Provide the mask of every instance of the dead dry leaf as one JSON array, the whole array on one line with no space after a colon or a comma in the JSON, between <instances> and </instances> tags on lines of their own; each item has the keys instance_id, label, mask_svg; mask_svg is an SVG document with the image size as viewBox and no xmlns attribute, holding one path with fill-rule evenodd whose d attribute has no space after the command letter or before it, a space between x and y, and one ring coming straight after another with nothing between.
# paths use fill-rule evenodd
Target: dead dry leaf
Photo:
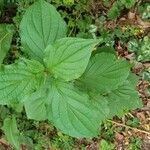
<instances>
[{"instance_id":1,"label":"dead dry leaf","mask_svg":"<svg viewBox=\"0 0 150 150\"><path fill-rule=\"evenodd\" d=\"M136 16L137 20L137 23L143 28L150 28L150 22L144 21L138 16Z\"/></svg>"}]
</instances>

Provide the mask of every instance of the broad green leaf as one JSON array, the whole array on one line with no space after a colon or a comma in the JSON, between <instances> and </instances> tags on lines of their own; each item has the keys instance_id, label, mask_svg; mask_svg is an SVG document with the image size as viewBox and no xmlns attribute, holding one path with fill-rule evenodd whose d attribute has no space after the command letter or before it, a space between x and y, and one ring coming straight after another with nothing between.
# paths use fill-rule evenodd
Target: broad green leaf
<instances>
[{"instance_id":1,"label":"broad green leaf","mask_svg":"<svg viewBox=\"0 0 150 150\"><path fill-rule=\"evenodd\" d=\"M89 93L90 98L90 102L91 101L93 106L98 109L99 113L99 118L101 122L107 118L109 113L109 109L107 100L102 95L95 93L91 93L93 92Z\"/></svg>"},{"instance_id":2,"label":"broad green leaf","mask_svg":"<svg viewBox=\"0 0 150 150\"><path fill-rule=\"evenodd\" d=\"M98 54L97 54L93 57L92 58L85 72L81 78L80 80L84 87L86 87L90 90L95 90L99 92L108 92L115 89L124 82L127 78L129 74L130 68L130 66L127 61L119 59L116 58L115 55L114 55L110 53L100 53Z\"/></svg>"},{"instance_id":3,"label":"broad green leaf","mask_svg":"<svg viewBox=\"0 0 150 150\"><path fill-rule=\"evenodd\" d=\"M0 64L4 62L3 61L10 47L12 39L13 33L12 29L11 29L10 25L1 24L0 27Z\"/></svg>"},{"instance_id":4,"label":"broad green leaf","mask_svg":"<svg viewBox=\"0 0 150 150\"><path fill-rule=\"evenodd\" d=\"M99 127L100 127L101 119L104 119L104 115L103 117L100 110L99 112L99 108L100 107L95 104L94 106L91 100L90 101L88 95L83 93L74 87L73 84L69 83L60 82L54 81L51 86L49 90L50 91L48 99L49 108L48 106L49 114L48 113L49 118L48 119L53 122L56 127L66 134L67 134L74 137L93 137L97 135ZM102 105L105 106L105 103L102 103ZM104 106L104 111L105 111L105 107Z\"/></svg>"},{"instance_id":5,"label":"broad green leaf","mask_svg":"<svg viewBox=\"0 0 150 150\"><path fill-rule=\"evenodd\" d=\"M15 117L11 117L13 118L7 118L4 120L4 124L2 128L5 134L6 138L10 144L12 144L16 150L20 150L20 143L21 145L20 140L20 136L19 132L17 128L17 125Z\"/></svg>"},{"instance_id":6,"label":"broad green leaf","mask_svg":"<svg viewBox=\"0 0 150 150\"><path fill-rule=\"evenodd\" d=\"M59 13L57 11L52 5L48 3L43 0L39 0L39 1L34 3L32 6L27 9L25 14L21 22L20 28L21 36L21 40L24 52L28 53L29 56L40 61L42 61L45 48L50 44L54 43L56 40L66 36L66 25L64 21L61 17Z\"/></svg>"},{"instance_id":7,"label":"broad green leaf","mask_svg":"<svg viewBox=\"0 0 150 150\"><path fill-rule=\"evenodd\" d=\"M46 104L46 100L47 100L46 94L44 89L40 89L38 90L34 93L28 96L24 99L24 104L26 112L28 118L31 119L37 120L39 121L47 119L46 105L44 104Z\"/></svg>"},{"instance_id":8,"label":"broad green leaf","mask_svg":"<svg viewBox=\"0 0 150 150\"><path fill-rule=\"evenodd\" d=\"M40 83L43 75L43 71L44 69L42 65L38 62L36 61L24 60L17 63L9 65L2 66L0 70L0 104L6 104L11 103L14 101L19 100L19 101L26 95L36 90Z\"/></svg>"},{"instance_id":9,"label":"broad green leaf","mask_svg":"<svg viewBox=\"0 0 150 150\"><path fill-rule=\"evenodd\" d=\"M64 39L57 40L53 45L49 45L46 49L45 53L45 57L44 61L50 73L51 73L57 78L61 78L67 81L68 81L79 78L82 75L86 68L93 49L99 42L99 40L88 39L74 38L62 38Z\"/></svg>"},{"instance_id":10,"label":"broad green leaf","mask_svg":"<svg viewBox=\"0 0 150 150\"><path fill-rule=\"evenodd\" d=\"M130 73L127 79L130 83L130 84L133 88L134 90L137 85L140 78L140 77L135 74L131 73Z\"/></svg>"},{"instance_id":11,"label":"broad green leaf","mask_svg":"<svg viewBox=\"0 0 150 150\"><path fill-rule=\"evenodd\" d=\"M115 90L110 93L105 97L108 101L109 109L110 107L110 112L109 117L111 117L116 116L114 115L120 116L124 115L126 111L132 110L138 108L142 107L142 102L139 98L138 93L133 86L131 82L127 81L126 82Z\"/></svg>"}]
</instances>

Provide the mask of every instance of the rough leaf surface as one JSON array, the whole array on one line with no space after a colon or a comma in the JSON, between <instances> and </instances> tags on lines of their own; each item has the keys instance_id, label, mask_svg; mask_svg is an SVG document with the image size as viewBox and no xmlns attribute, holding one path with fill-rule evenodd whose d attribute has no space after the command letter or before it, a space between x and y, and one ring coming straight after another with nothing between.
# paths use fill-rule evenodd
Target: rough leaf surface
<instances>
[{"instance_id":1,"label":"rough leaf surface","mask_svg":"<svg viewBox=\"0 0 150 150\"><path fill-rule=\"evenodd\" d=\"M124 115L127 111L142 107L142 102L139 98L138 93L133 87L132 83L128 81L127 81L122 85L117 88L119 89L114 90L105 97L107 99L110 111L109 117L112 118L110 117L116 116L114 115L120 116Z\"/></svg>"},{"instance_id":2,"label":"rough leaf surface","mask_svg":"<svg viewBox=\"0 0 150 150\"><path fill-rule=\"evenodd\" d=\"M13 32L10 26L10 25L1 24L0 27L0 65L2 63L10 47L12 39Z\"/></svg>"},{"instance_id":3,"label":"rough leaf surface","mask_svg":"<svg viewBox=\"0 0 150 150\"><path fill-rule=\"evenodd\" d=\"M62 82L56 82L52 84L49 90L50 91L48 99L49 120L53 122L56 127L66 134L76 137L92 137L97 136L101 121L104 119L104 115L101 119L101 115L98 115L101 113L96 105L93 105L92 101L89 100L89 96L88 95L81 92L72 85L71 83L69 84ZM105 106L105 102L101 105ZM105 107L104 106L104 111L105 109Z\"/></svg>"},{"instance_id":4,"label":"rough leaf surface","mask_svg":"<svg viewBox=\"0 0 150 150\"><path fill-rule=\"evenodd\" d=\"M45 92L45 90L43 89L39 89L41 90L38 90L34 93L28 96L24 99L24 104L27 115L28 118L31 119L37 120L39 121L47 119L46 104L45 106L47 98Z\"/></svg>"},{"instance_id":5,"label":"rough leaf surface","mask_svg":"<svg viewBox=\"0 0 150 150\"><path fill-rule=\"evenodd\" d=\"M50 72L51 73L57 78L61 78L67 81L68 81L79 78L83 73L85 70L91 55L91 53L93 49L99 42L99 40L88 39L74 38L64 38L57 41L53 45L49 45L46 49L45 54L45 58L44 60Z\"/></svg>"},{"instance_id":6,"label":"rough leaf surface","mask_svg":"<svg viewBox=\"0 0 150 150\"><path fill-rule=\"evenodd\" d=\"M27 9L25 14L21 22L20 28L21 36L21 40L23 48L23 49L28 55L37 60L42 61L45 48L50 44L56 41L56 40L66 36L66 25L60 15L52 5L48 3L43 0L39 0L39 1L34 3L32 6Z\"/></svg>"},{"instance_id":7,"label":"rough leaf surface","mask_svg":"<svg viewBox=\"0 0 150 150\"><path fill-rule=\"evenodd\" d=\"M117 88L118 86L123 84L123 83L127 78L129 74L130 70L130 66L128 62L124 60L120 60L115 57L116 56L110 53L99 53L92 57L85 72L81 78L80 80L83 84L83 86L89 88L90 90L93 89L102 93L103 92L108 92Z\"/></svg>"},{"instance_id":8,"label":"rough leaf surface","mask_svg":"<svg viewBox=\"0 0 150 150\"><path fill-rule=\"evenodd\" d=\"M40 63L36 61L24 60L15 64L7 65L1 67L0 72L0 104L4 104L13 103L13 101L19 100L19 101L25 96L28 94L33 92L38 87L40 83L39 83L42 77L44 68L43 67Z\"/></svg>"}]
</instances>

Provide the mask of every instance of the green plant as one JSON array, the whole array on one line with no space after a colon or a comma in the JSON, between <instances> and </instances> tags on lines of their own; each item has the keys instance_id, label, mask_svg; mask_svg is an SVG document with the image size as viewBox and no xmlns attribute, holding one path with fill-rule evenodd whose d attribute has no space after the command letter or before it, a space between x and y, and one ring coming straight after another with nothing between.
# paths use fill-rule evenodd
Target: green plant
<instances>
[{"instance_id":1,"label":"green plant","mask_svg":"<svg viewBox=\"0 0 150 150\"><path fill-rule=\"evenodd\" d=\"M101 140L99 147L99 150L114 150L115 146L114 144L110 143L109 143L105 140Z\"/></svg>"},{"instance_id":2,"label":"green plant","mask_svg":"<svg viewBox=\"0 0 150 150\"><path fill-rule=\"evenodd\" d=\"M26 149L27 148L31 149L33 146L32 140L27 136L23 134L23 133L18 130L17 123L16 115L15 114L10 117L8 117L8 114L4 120L3 126L2 129L4 131L5 135L5 137L7 140L15 149L20 150L20 148L22 145L26 145Z\"/></svg>"},{"instance_id":3,"label":"green plant","mask_svg":"<svg viewBox=\"0 0 150 150\"><path fill-rule=\"evenodd\" d=\"M142 19L147 20L149 21L150 19L150 4L146 2L145 3L144 2L142 6L141 4L138 8L138 11L140 15L142 18Z\"/></svg>"},{"instance_id":4,"label":"green plant","mask_svg":"<svg viewBox=\"0 0 150 150\"><path fill-rule=\"evenodd\" d=\"M27 9L21 22L20 31L22 50L27 58L21 58L14 63L9 65L1 65L0 72L0 105L10 105L12 106L17 103L23 103L28 119L33 119L39 121L47 120L63 132L71 136L80 138L81 137L92 137L97 136L101 123L108 118L111 118L116 115L121 116L128 110L138 108L142 105L134 86L137 84L132 81L130 71L131 65L126 60L118 59L114 52L107 51L107 47L98 50L97 52L95 48L98 44L103 42L102 39L84 39L80 38L66 37L67 28L66 24L54 7L50 4L42 0L39 0ZM13 135L11 134L7 134L6 136ZM8 48L4 51L8 52ZM94 53L91 51L95 50ZM7 129L11 127L8 126Z\"/></svg>"},{"instance_id":5,"label":"green plant","mask_svg":"<svg viewBox=\"0 0 150 150\"><path fill-rule=\"evenodd\" d=\"M66 135L64 135L60 132L58 132L58 135L53 139L52 144L53 149L57 149L55 150L60 149L67 149L65 150L73 149L73 147L74 143L73 138L69 137Z\"/></svg>"},{"instance_id":6,"label":"green plant","mask_svg":"<svg viewBox=\"0 0 150 150\"><path fill-rule=\"evenodd\" d=\"M150 61L150 49L149 51L150 43L150 38L147 36L146 36L142 39L138 40L134 39L128 42L128 51L135 52L137 55L137 60L140 61L144 62L146 61Z\"/></svg>"},{"instance_id":7,"label":"green plant","mask_svg":"<svg viewBox=\"0 0 150 150\"><path fill-rule=\"evenodd\" d=\"M134 127L138 127L140 123L140 120L137 118L131 118L133 119L129 119L127 122L127 125Z\"/></svg>"},{"instance_id":8,"label":"green plant","mask_svg":"<svg viewBox=\"0 0 150 150\"><path fill-rule=\"evenodd\" d=\"M1 16L1 12L4 6L4 0L1 0L0 3L0 14Z\"/></svg>"},{"instance_id":9,"label":"green plant","mask_svg":"<svg viewBox=\"0 0 150 150\"><path fill-rule=\"evenodd\" d=\"M131 137L130 139L131 143L132 144L130 144L128 149L131 150L140 150L142 145L142 140L136 137Z\"/></svg>"},{"instance_id":10,"label":"green plant","mask_svg":"<svg viewBox=\"0 0 150 150\"><path fill-rule=\"evenodd\" d=\"M136 0L116 0L113 4L112 6L108 12L108 16L110 19L114 19L120 16L121 11L126 8L127 9L128 9L134 6L136 2Z\"/></svg>"},{"instance_id":11,"label":"green plant","mask_svg":"<svg viewBox=\"0 0 150 150\"><path fill-rule=\"evenodd\" d=\"M13 34L13 30L11 25L0 24L0 65L3 61L3 60L5 57L10 47L12 39Z\"/></svg>"}]
</instances>

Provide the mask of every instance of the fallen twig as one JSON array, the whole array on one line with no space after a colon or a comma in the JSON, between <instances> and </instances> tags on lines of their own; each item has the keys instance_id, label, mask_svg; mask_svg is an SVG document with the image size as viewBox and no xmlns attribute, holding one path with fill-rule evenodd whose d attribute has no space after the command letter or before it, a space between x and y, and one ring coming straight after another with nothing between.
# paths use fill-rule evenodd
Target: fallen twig
<instances>
[{"instance_id":1,"label":"fallen twig","mask_svg":"<svg viewBox=\"0 0 150 150\"><path fill-rule=\"evenodd\" d=\"M120 123L110 120L107 120L107 121L112 123L118 126L122 126L123 127L128 128L137 132L143 133L149 135L150 135L150 132L136 128L130 126Z\"/></svg>"}]
</instances>

